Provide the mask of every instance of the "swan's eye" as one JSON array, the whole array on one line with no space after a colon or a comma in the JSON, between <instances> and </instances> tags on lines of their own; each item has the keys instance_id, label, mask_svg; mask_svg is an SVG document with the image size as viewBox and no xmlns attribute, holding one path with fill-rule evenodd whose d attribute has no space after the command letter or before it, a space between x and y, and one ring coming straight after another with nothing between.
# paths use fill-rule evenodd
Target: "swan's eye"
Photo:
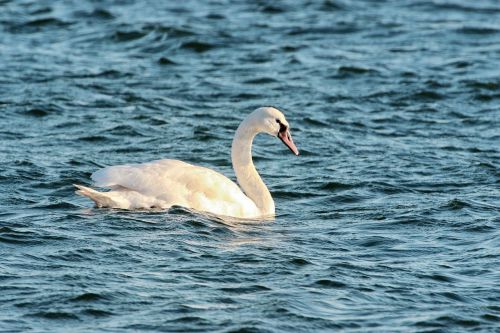
<instances>
[{"instance_id":1,"label":"swan's eye","mask_svg":"<svg viewBox=\"0 0 500 333\"><path fill-rule=\"evenodd\" d=\"M287 126L282 123L279 119L276 119L276 121L280 126L279 132L281 133L286 131L287 130Z\"/></svg>"}]
</instances>

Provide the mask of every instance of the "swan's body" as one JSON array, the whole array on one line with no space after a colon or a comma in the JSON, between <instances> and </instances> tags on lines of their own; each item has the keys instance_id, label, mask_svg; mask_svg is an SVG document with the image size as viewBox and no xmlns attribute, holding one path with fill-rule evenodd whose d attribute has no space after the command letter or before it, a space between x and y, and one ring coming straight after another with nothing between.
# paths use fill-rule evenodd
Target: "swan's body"
<instances>
[{"instance_id":1,"label":"swan's body","mask_svg":"<svg viewBox=\"0 0 500 333\"><path fill-rule=\"evenodd\" d=\"M232 162L240 187L228 178L215 171L176 160L160 160L142 164L112 166L99 170L91 176L97 187L111 188L110 192L99 192L87 187L75 185L78 189L77 193L93 200L97 207L128 209L168 208L175 205L219 215L243 218L254 218L274 215L275 209L274 202L269 191L257 172L252 161L251 150L254 137L262 131L277 136L298 156L298 152L291 138L286 120L281 112L271 106L258 109L249 115L239 126L234 137L231 152Z\"/></svg>"},{"instance_id":2,"label":"swan's body","mask_svg":"<svg viewBox=\"0 0 500 333\"><path fill-rule=\"evenodd\" d=\"M218 215L255 217L261 214L254 202L246 196L234 182L217 172L204 167L196 166L177 160L160 160L142 164L111 166L95 172L92 177L97 187L112 188L110 192L99 192L79 186L79 193L87 196L94 200L97 206L125 209L163 208L168 208L175 205L213 213ZM105 196L101 200L98 196Z\"/></svg>"}]
</instances>

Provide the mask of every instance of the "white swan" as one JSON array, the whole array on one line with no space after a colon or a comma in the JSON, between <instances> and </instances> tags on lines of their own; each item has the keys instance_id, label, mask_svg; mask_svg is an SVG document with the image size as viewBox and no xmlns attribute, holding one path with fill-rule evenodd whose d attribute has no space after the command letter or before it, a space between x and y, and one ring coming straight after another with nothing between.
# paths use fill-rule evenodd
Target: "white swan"
<instances>
[{"instance_id":1,"label":"white swan","mask_svg":"<svg viewBox=\"0 0 500 333\"><path fill-rule=\"evenodd\" d=\"M239 126L232 141L231 156L234 170L241 189L230 179L215 171L176 160L159 160L141 164L120 165L107 167L92 174L92 179L98 187L111 188L109 192L99 192L85 186L75 185L78 189L76 193L89 198L94 201L97 207L106 207L124 209L168 208L175 205L219 215L241 218L255 218L275 215L275 206L271 194L256 170L252 160L251 150L254 137L262 132L278 137L296 155L300 155L290 135L288 122L280 111L272 107L261 107L252 112Z\"/></svg>"}]
</instances>

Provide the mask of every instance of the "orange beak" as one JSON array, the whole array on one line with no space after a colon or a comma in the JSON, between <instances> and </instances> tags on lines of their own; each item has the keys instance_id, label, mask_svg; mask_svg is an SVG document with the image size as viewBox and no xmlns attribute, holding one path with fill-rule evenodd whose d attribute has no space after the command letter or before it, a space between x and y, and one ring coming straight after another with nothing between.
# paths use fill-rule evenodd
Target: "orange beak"
<instances>
[{"instance_id":1,"label":"orange beak","mask_svg":"<svg viewBox=\"0 0 500 333\"><path fill-rule=\"evenodd\" d=\"M278 136L283 143L297 156L299 155L299 152L293 141L293 140L289 131L285 127L285 130L279 132L278 135Z\"/></svg>"}]
</instances>

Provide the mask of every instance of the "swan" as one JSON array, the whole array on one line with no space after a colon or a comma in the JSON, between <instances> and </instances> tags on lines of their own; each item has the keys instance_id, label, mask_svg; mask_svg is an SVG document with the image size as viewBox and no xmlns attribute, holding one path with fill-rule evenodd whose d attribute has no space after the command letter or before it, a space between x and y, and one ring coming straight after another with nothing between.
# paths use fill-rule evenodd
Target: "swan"
<instances>
[{"instance_id":1,"label":"swan","mask_svg":"<svg viewBox=\"0 0 500 333\"><path fill-rule=\"evenodd\" d=\"M216 171L177 160L165 159L146 163L111 166L96 171L91 177L97 187L109 188L111 190L103 193L81 185L75 185L77 194L87 197L94 201L96 206L129 210L158 208L167 209L175 205L216 215L240 218L254 218L275 216L275 205L271 194L256 170L252 160L252 143L257 133L265 133L279 138L296 156L300 155L290 134L289 125L282 112L273 107L261 107L249 114L241 123L237 129L232 142L231 153L232 163L239 186L233 181Z\"/></svg>"}]
</instances>

